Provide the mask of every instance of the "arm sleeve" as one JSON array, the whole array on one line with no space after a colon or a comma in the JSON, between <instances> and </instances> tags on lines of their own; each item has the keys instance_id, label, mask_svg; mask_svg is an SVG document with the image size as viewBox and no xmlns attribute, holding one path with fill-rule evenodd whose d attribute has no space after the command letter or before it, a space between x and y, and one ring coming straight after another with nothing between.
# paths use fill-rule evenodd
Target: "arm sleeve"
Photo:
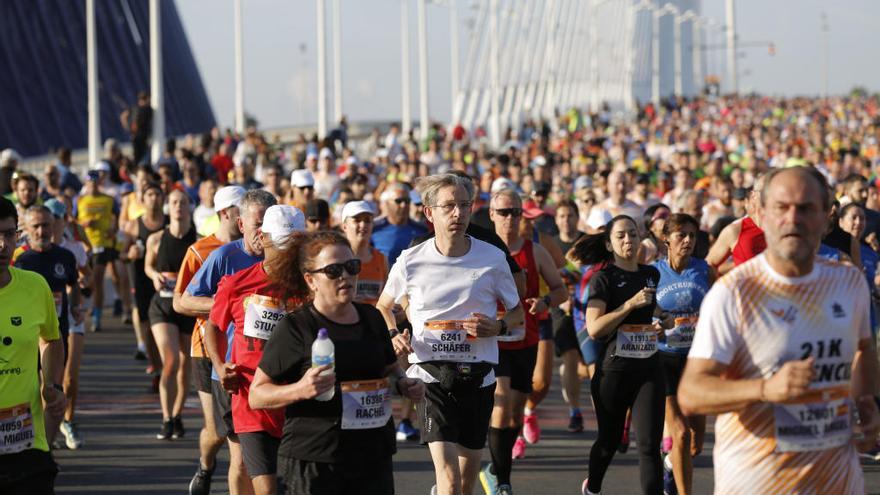
<instances>
[{"instance_id":1,"label":"arm sleeve","mask_svg":"<svg viewBox=\"0 0 880 495\"><path fill-rule=\"evenodd\" d=\"M726 365L731 363L737 350L742 344L742 337L737 328L736 296L725 284L715 284L703 300L692 346L688 356L690 358L709 359Z\"/></svg>"},{"instance_id":2,"label":"arm sleeve","mask_svg":"<svg viewBox=\"0 0 880 495\"><path fill-rule=\"evenodd\" d=\"M209 317L210 321L216 325L220 331L225 333L231 322L233 323L232 306L235 302L232 291L235 284L229 282L231 278L227 276L221 279L216 295L214 297L214 302Z\"/></svg>"},{"instance_id":3,"label":"arm sleeve","mask_svg":"<svg viewBox=\"0 0 880 495\"><path fill-rule=\"evenodd\" d=\"M387 294L393 299L395 303L399 303L406 294L406 282L405 269L406 255L402 253L397 259L390 271L382 294Z\"/></svg>"},{"instance_id":4,"label":"arm sleeve","mask_svg":"<svg viewBox=\"0 0 880 495\"><path fill-rule=\"evenodd\" d=\"M494 285L497 292L496 296L502 303L507 311L509 311L516 307L520 302L517 288L510 270L505 261L500 257L498 257L493 272L495 279Z\"/></svg>"},{"instance_id":5,"label":"arm sleeve","mask_svg":"<svg viewBox=\"0 0 880 495\"><path fill-rule=\"evenodd\" d=\"M292 383L297 381L302 377L305 358L307 354L301 332L297 328L297 323L294 318L289 315L278 323L265 347L259 366L272 380L278 383Z\"/></svg>"}]
</instances>

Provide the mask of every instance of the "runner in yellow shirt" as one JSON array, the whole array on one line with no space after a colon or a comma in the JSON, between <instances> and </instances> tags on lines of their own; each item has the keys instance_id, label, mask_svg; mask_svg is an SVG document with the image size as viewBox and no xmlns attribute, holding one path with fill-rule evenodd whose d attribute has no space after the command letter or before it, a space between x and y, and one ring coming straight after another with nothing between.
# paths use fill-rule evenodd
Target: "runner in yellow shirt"
<instances>
[{"instance_id":1,"label":"runner in yellow shirt","mask_svg":"<svg viewBox=\"0 0 880 495\"><path fill-rule=\"evenodd\" d=\"M100 192L98 188L99 173L94 170L89 170L83 194L78 201L77 214L78 223L83 226L93 249L94 272L94 305L92 317L93 330L97 332L100 328L101 315L104 301L103 282L107 265L118 258L118 252L116 248L116 224L117 206L113 197Z\"/></svg>"},{"instance_id":2,"label":"runner in yellow shirt","mask_svg":"<svg viewBox=\"0 0 880 495\"><path fill-rule=\"evenodd\" d=\"M0 198L0 430L4 431L0 439L0 493L25 493L39 495L52 493L57 467L49 451L43 417L43 400L48 413L60 419L65 407L65 396L61 385L64 357L53 296L45 280L39 274L9 267L16 241L17 214L15 206L4 198ZM35 356L39 350L42 367L42 381L38 376L39 370Z\"/></svg>"}]
</instances>

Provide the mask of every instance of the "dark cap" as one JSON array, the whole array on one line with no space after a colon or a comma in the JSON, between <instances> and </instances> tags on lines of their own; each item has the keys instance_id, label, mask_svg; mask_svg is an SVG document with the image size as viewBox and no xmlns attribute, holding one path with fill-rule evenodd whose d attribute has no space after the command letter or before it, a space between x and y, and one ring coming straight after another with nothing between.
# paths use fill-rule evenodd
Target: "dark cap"
<instances>
[{"instance_id":1,"label":"dark cap","mask_svg":"<svg viewBox=\"0 0 880 495\"><path fill-rule=\"evenodd\" d=\"M543 181L536 181L532 188L532 192L540 194L541 193L545 194L549 194L551 187L550 183Z\"/></svg>"},{"instance_id":2,"label":"dark cap","mask_svg":"<svg viewBox=\"0 0 880 495\"><path fill-rule=\"evenodd\" d=\"M650 176L647 174L642 173L644 174L639 174L636 179L636 183L639 184L650 184Z\"/></svg>"},{"instance_id":3,"label":"dark cap","mask_svg":"<svg viewBox=\"0 0 880 495\"><path fill-rule=\"evenodd\" d=\"M326 220L330 218L329 205L324 199L313 199L308 202L305 207L304 214L307 219L313 219Z\"/></svg>"},{"instance_id":4,"label":"dark cap","mask_svg":"<svg viewBox=\"0 0 880 495\"><path fill-rule=\"evenodd\" d=\"M734 190L733 195L733 199L738 200L745 200L748 196L749 192L748 188L741 187Z\"/></svg>"}]
</instances>

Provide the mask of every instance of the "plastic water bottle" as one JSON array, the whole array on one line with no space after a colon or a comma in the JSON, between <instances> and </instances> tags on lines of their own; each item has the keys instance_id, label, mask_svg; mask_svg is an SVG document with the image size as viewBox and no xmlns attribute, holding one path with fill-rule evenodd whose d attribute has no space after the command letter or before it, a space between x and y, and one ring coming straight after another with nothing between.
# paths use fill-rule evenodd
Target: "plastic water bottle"
<instances>
[{"instance_id":1,"label":"plastic water bottle","mask_svg":"<svg viewBox=\"0 0 880 495\"><path fill-rule=\"evenodd\" d=\"M335 365L335 351L333 342L329 339L327 330L323 328L319 330L317 339L313 343L311 351L312 359L312 367L316 367L328 365L332 368L321 373L322 376L334 373ZM315 400L322 401L327 401L333 398L335 391L335 387L315 397Z\"/></svg>"}]
</instances>

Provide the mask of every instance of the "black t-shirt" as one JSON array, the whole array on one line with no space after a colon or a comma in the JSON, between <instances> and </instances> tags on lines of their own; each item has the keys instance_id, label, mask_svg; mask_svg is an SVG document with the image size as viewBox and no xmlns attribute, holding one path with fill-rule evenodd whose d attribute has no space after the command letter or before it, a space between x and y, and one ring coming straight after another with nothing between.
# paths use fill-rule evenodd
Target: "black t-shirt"
<instances>
[{"instance_id":1,"label":"black t-shirt","mask_svg":"<svg viewBox=\"0 0 880 495\"><path fill-rule=\"evenodd\" d=\"M710 246L709 234L706 232L701 230L697 230L694 248L692 255L693 257L701 259L705 259L708 254Z\"/></svg>"},{"instance_id":2,"label":"black t-shirt","mask_svg":"<svg viewBox=\"0 0 880 495\"><path fill-rule=\"evenodd\" d=\"M471 221L466 230L466 234L474 238L490 244L503 251L512 274L520 273L522 269L516 261L510 254L509 250L503 241L494 231L474 223ZM434 237L434 232L430 232L417 237L411 242L410 247L413 247L425 241Z\"/></svg>"},{"instance_id":3,"label":"black t-shirt","mask_svg":"<svg viewBox=\"0 0 880 495\"><path fill-rule=\"evenodd\" d=\"M65 248L53 244L49 250L40 252L28 249L21 253L15 261L15 267L39 273L47 282L55 298L59 322L59 328L62 335L67 335L69 328L69 306L67 294L67 286L73 287L78 282L78 275L76 259L72 252Z\"/></svg>"},{"instance_id":4,"label":"black t-shirt","mask_svg":"<svg viewBox=\"0 0 880 495\"><path fill-rule=\"evenodd\" d=\"M562 250L564 256L571 248L580 238L587 234L577 231L574 237L574 241L568 242L562 240L559 234L555 235L553 238L555 242L559 245Z\"/></svg>"},{"instance_id":5,"label":"black t-shirt","mask_svg":"<svg viewBox=\"0 0 880 495\"><path fill-rule=\"evenodd\" d=\"M659 271L651 265L638 265L638 270L633 272L623 270L612 263L594 274L590 281L589 301L598 300L605 302L606 306L606 313L615 310L622 305L645 287L657 287L660 277ZM616 330L600 341L604 349L603 369L618 371L629 369L635 367L654 366L658 354L646 359L625 358L616 356L617 331ZM637 324L644 325L652 323L657 298L650 304L627 313L621 324Z\"/></svg>"},{"instance_id":6,"label":"black t-shirt","mask_svg":"<svg viewBox=\"0 0 880 495\"><path fill-rule=\"evenodd\" d=\"M384 320L378 310L369 305L354 303L360 319L356 324L339 324L326 318L310 305L288 315L278 323L265 348L259 367L276 383L296 383L311 366L311 347L321 328L326 328L334 346L335 358L336 390L333 398L328 401L305 400L287 406L282 438L278 455L307 461L333 463L357 463L393 455L396 451L396 445L393 418L384 427L359 430L341 430L342 405L340 383L344 381L377 379L383 377L385 368L397 361Z\"/></svg>"}]
</instances>

